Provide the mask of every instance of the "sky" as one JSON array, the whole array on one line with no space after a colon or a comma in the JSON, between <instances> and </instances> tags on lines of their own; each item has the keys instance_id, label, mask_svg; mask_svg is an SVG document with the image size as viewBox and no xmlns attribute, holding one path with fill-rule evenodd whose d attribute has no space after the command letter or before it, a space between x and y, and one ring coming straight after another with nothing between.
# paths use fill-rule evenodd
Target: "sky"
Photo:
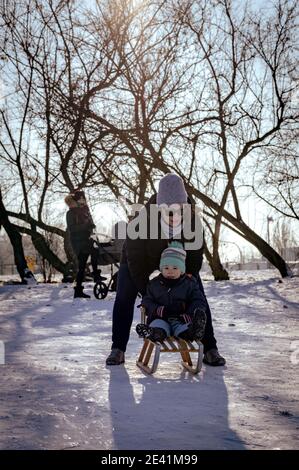
<instances>
[{"instance_id":1,"label":"sky","mask_svg":"<svg viewBox=\"0 0 299 470\"><path fill-rule=\"evenodd\" d=\"M271 208L262 201L252 196L240 200L241 212L246 223L261 236L266 239L267 237L267 217L271 216L274 221L270 223L270 240L274 226L279 218L279 214L274 212ZM98 232L109 232L116 221L123 217L121 211L117 212L112 204L103 203L94 205L91 200L89 201L92 213L97 226ZM226 243L222 246L222 255L224 260L232 261L240 259L240 254L239 250L249 253L253 248L243 239L239 237L231 231L224 229L221 237L221 241ZM55 203L55 209L59 223L65 224L65 217L66 207L64 202ZM269 3L266 3L260 0L251 0L250 4L258 8L262 7L266 9L270 7ZM5 90L3 84L0 78L0 98L5 96ZM293 222L290 222L294 230L295 232L295 226Z\"/></svg>"}]
</instances>

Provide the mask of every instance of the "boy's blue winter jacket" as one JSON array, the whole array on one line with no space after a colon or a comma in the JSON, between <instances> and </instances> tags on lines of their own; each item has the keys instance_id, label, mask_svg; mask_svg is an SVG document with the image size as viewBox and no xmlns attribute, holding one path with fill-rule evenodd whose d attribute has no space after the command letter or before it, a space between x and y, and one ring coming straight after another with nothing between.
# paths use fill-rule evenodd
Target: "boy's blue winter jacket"
<instances>
[{"instance_id":1,"label":"boy's blue winter jacket","mask_svg":"<svg viewBox=\"0 0 299 470\"><path fill-rule=\"evenodd\" d=\"M171 304L174 302L182 302L186 304L186 309L185 313L192 316L196 308L200 308L202 310L206 310L206 300L200 289L197 281L193 276L191 277L185 274L182 276L174 286L169 288L161 273L147 284L147 291L142 300L142 304L145 308L149 323L156 318L162 318L157 315L157 308L161 306L166 306Z\"/></svg>"}]
</instances>

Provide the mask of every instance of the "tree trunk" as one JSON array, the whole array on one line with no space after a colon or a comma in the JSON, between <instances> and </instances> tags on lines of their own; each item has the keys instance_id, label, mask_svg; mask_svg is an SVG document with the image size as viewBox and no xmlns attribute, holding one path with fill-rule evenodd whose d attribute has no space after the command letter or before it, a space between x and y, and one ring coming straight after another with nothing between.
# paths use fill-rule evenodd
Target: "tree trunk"
<instances>
[{"instance_id":1,"label":"tree trunk","mask_svg":"<svg viewBox=\"0 0 299 470\"><path fill-rule=\"evenodd\" d=\"M229 275L225 268L223 266L217 253L216 256L215 256L211 254L206 244L206 242L204 242L204 253L207 259L213 275L216 281L229 280Z\"/></svg>"},{"instance_id":2,"label":"tree trunk","mask_svg":"<svg viewBox=\"0 0 299 470\"><path fill-rule=\"evenodd\" d=\"M71 271L71 263L67 262L63 263L59 258L50 248L44 236L35 230L31 223L31 229L24 227L13 225L16 230L27 234L31 237L33 245L40 255L42 259L46 259L52 267L56 269L59 272L63 274L62 282L72 282L73 277Z\"/></svg>"},{"instance_id":3,"label":"tree trunk","mask_svg":"<svg viewBox=\"0 0 299 470\"><path fill-rule=\"evenodd\" d=\"M213 256L212 259L211 267L214 277L216 281L229 280L229 276L228 272L223 266L220 260L219 255L218 257L216 253L216 256Z\"/></svg>"},{"instance_id":4,"label":"tree trunk","mask_svg":"<svg viewBox=\"0 0 299 470\"><path fill-rule=\"evenodd\" d=\"M53 267L64 275L68 275L68 263L63 263L50 248L42 234L38 233L35 229L31 229L31 236L32 242L36 250L38 251L42 258L46 259L49 263Z\"/></svg>"},{"instance_id":5,"label":"tree trunk","mask_svg":"<svg viewBox=\"0 0 299 470\"><path fill-rule=\"evenodd\" d=\"M248 238L245 238L249 241L255 246L257 247L260 252L272 265L278 269L282 277L293 276L290 268L282 257L267 243L263 239L253 232L245 231Z\"/></svg>"},{"instance_id":6,"label":"tree trunk","mask_svg":"<svg viewBox=\"0 0 299 470\"><path fill-rule=\"evenodd\" d=\"M1 195L1 190L0 192L0 229L2 225L3 226L9 238L13 248L15 265L22 281L25 282L26 269L27 270L27 274L30 273L24 253L22 241L22 237L18 231L14 226L9 220Z\"/></svg>"}]
</instances>

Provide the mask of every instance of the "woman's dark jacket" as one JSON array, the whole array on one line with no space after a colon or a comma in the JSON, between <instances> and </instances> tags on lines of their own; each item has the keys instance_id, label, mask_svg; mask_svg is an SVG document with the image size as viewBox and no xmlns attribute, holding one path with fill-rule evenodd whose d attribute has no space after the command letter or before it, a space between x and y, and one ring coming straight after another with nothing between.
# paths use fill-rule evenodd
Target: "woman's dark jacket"
<instances>
[{"instance_id":1,"label":"woman's dark jacket","mask_svg":"<svg viewBox=\"0 0 299 470\"><path fill-rule=\"evenodd\" d=\"M156 204L156 195L153 195L143 209L147 212L148 222L148 235L147 239L136 238L134 241L127 236L123 246L121 263L127 263L133 280L140 293L144 295L146 291L146 287L150 274L159 268L161 253L168 245L170 240L161 237L161 228L159 227L160 230L158 239L150 239L149 226L149 210L150 204ZM196 277L202 265L203 253L203 245L199 249L193 250L186 250L186 273L189 273ZM185 241L182 235L181 239L175 238L175 240L181 241L184 246ZM196 216L192 214L192 224L196 224L194 220ZM133 224L135 219L131 220L128 225Z\"/></svg>"},{"instance_id":2,"label":"woman's dark jacket","mask_svg":"<svg viewBox=\"0 0 299 470\"><path fill-rule=\"evenodd\" d=\"M196 308L203 310L206 310L206 301L204 295L200 290L197 280L193 277L188 276L184 274L173 287L169 287L166 279L160 274L149 282L147 286L146 293L142 300L142 304L146 309L149 324L154 318L162 318L157 313L157 308L161 306L168 306L175 302L181 302L186 305L185 312L188 315L192 316Z\"/></svg>"},{"instance_id":3,"label":"woman's dark jacket","mask_svg":"<svg viewBox=\"0 0 299 470\"><path fill-rule=\"evenodd\" d=\"M67 226L68 232L69 230L71 244L74 251L77 256L81 253L90 253L91 247L90 234L91 236L92 231L95 226L87 206L81 206L83 207L70 208L66 215Z\"/></svg>"}]
</instances>

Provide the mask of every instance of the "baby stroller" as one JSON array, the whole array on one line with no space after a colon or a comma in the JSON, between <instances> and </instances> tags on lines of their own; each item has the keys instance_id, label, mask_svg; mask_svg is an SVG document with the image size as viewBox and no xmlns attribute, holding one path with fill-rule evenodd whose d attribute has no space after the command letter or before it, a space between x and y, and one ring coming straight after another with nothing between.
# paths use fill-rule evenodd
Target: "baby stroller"
<instances>
[{"instance_id":1,"label":"baby stroller","mask_svg":"<svg viewBox=\"0 0 299 470\"><path fill-rule=\"evenodd\" d=\"M113 265L119 269L119 263L121 256L121 251L123 243L123 240L114 240L107 242L100 242L97 237L93 237L93 249L97 251L97 258L98 266L102 266L111 265L111 278L107 285L106 280L107 282L107 277L101 276L101 269L98 269L95 282L94 289L93 288L94 296L98 299L104 299L107 295L109 291L116 291L117 279L117 272L113 274Z\"/></svg>"}]
</instances>

